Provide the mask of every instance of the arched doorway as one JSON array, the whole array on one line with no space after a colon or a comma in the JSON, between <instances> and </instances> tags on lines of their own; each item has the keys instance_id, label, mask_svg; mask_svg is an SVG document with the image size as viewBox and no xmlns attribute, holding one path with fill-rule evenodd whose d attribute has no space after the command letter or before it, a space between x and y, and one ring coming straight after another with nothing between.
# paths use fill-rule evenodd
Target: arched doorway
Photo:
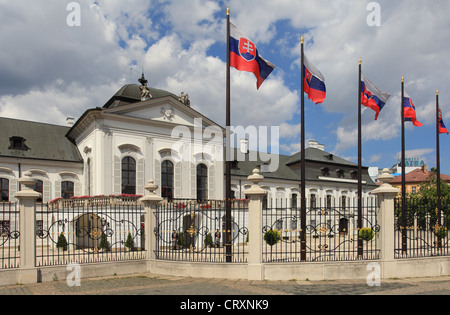
<instances>
[{"instance_id":1,"label":"arched doorway","mask_svg":"<svg viewBox=\"0 0 450 315\"><path fill-rule=\"evenodd\" d=\"M187 248L191 248L189 247L195 248L197 243L198 237L198 233L201 227L200 224L201 224L201 220L200 215L192 213L192 214L184 216L183 219L183 232L184 244L180 244L183 246Z\"/></svg>"},{"instance_id":2,"label":"arched doorway","mask_svg":"<svg viewBox=\"0 0 450 315\"><path fill-rule=\"evenodd\" d=\"M75 228L75 232L76 236L75 243L77 249L94 249L100 246L101 237L103 232L103 226L101 218L96 214L91 214L87 213L80 216L74 220Z\"/></svg>"},{"instance_id":3,"label":"arched doorway","mask_svg":"<svg viewBox=\"0 0 450 315\"><path fill-rule=\"evenodd\" d=\"M236 242L239 232L239 226L235 221L234 217L232 215L231 218L231 225L230 223L231 229L231 242L234 246L235 241ZM226 216L225 214L222 218L222 234L221 238L220 243L224 245L226 241L226 235L227 231L226 230Z\"/></svg>"}]
</instances>

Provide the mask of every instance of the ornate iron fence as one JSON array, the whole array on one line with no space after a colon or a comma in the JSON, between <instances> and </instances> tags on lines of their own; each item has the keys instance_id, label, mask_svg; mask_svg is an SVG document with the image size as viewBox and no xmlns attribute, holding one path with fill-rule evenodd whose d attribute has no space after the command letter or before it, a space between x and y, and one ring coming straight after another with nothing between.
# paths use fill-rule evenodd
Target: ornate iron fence
<instances>
[{"instance_id":1,"label":"ornate iron fence","mask_svg":"<svg viewBox=\"0 0 450 315\"><path fill-rule=\"evenodd\" d=\"M263 256L263 261L268 263L281 262L295 262L306 261L310 262L331 261L348 261L364 259L379 259L379 248L377 241L380 228L377 221L378 206L375 198L368 198L363 200L362 223L361 229L357 227L358 212L357 207L351 207L336 203L334 199L329 198L325 200L317 200L313 206L306 209L306 232L304 238L306 245L306 254L302 255L307 258L302 260L301 245L302 238L301 221L301 209L296 206L291 206L287 200L283 204L282 200L277 200L266 209L263 209L263 231L264 235ZM358 243L363 247L362 254L358 248Z\"/></svg>"},{"instance_id":2,"label":"ornate iron fence","mask_svg":"<svg viewBox=\"0 0 450 315\"><path fill-rule=\"evenodd\" d=\"M156 258L162 260L202 262L246 262L248 253L248 200L232 200L231 205L231 218L228 226L226 212L225 201L212 201L198 202L194 200L175 200L169 203L160 204L155 214L156 218L156 227L154 232L157 239L157 246L155 252ZM230 231L225 228L231 226Z\"/></svg>"},{"instance_id":3,"label":"ornate iron fence","mask_svg":"<svg viewBox=\"0 0 450 315\"><path fill-rule=\"evenodd\" d=\"M19 210L15 203L4 202L0 202L0 269L11 269L20 267L20 243L19 220Z\"/></svg>"},{"instance_id":4,"label":"ornate iron fence","mask_svg":"<svg viewBox=\"0 0 450 315\"><path fill-rule=\"evenodd\" d=\"M36 266L64 265L70 263L89 263L146 259L144 223L144 208L137 204L137 199L122 200L117 198L113 201L100 198L86 198L70 202L66 200L61 200L48 204L39 204L36 213Z\"/></svg>"},{"instance_id":5,"label":"ornate iron fence","mask_svg":"<svg viewBox=\"0 0 450 315\"><path fill-rule=\"evenodd\" d=\"M394 235L395 251L395 258L412 258L421 257L444 256L450 255L449 248L449 239L448 230L450 227L450 198L443 198L441 201L441 211L438 210L437 203L437 198L429 198L411 197L406 199L405 211L402 211L402 202L400 197L395 200L395 231Z\"/></svg>"}]
</instances>

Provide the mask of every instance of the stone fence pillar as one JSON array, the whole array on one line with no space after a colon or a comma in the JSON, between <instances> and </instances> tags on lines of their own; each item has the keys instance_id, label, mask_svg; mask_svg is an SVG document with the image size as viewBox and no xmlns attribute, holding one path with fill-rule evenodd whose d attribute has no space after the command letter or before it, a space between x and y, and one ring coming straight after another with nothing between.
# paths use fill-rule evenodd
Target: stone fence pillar
<instances>
[{"instance_id":1,"label":"stone fence pillar","mask_svg":"<svg viewBox=\"0 0 450 315\"><path fill-rule=\"evenodd\" d=\"M260 187L259 183L263 181L264 177L260 174L258 169L253 170L253 174L248 177L248 180L253 183L250 189L246 190L245 194L249 199L249 247L248 270L248 280L264 280L264 273L262 261L263 236L262 229L262 211L263 197L268 193Z\"/></svg>"},{"instance_id":2,"label":"stone fence pillar","mask_svg":"<svg viewBox=\"0 0 450 315\"><path fill-rule=\"evenodd\" d=\"M378 196L379 207L378 220L380 227L380 260L382 263L382 278L388 278L395 276L394 250L395 212L394 210L395 206L394 200L400 190L391 186L388 182L392 180L394 176L389 174L389 169L384 169L382 174L378 178L383 184L378 188L371 192L371 194Z\"/></svg>"},{"instance_id":3,"label":"stone fence pillar","mask_svg":"<svg viewBox=\"0 0 450 315\"><path fill-rule=\"evenodd\" d=\"M158 203L164 199L154 193L159 187L151 179L144 188L148 191L147 195L138 200L145 206L145 247L147 251L147 260L155 260L155 251L157 243L157 237L154 232L156 228L156 214Z\"/></svg>"},{"instance_id":4,"label":"stone fence pillar","mask_svg":"<svg viewBox=\"0 0 450 315\"><path fill-rule=\"evenodd\" d=\"M37 199L42 197L40 193L34 191L36 181L31 177L29 173L26 173L24 177L19 179L19 183L21 184L21 190L13 196L18 200L20 221L19 232L20 230L20 266L18 282L22 284L29 284L37 282L37 269L35 268L36 252L36 243L35 239L36 231L36 209L35 205Z\"/></svg>"}]
</instances>

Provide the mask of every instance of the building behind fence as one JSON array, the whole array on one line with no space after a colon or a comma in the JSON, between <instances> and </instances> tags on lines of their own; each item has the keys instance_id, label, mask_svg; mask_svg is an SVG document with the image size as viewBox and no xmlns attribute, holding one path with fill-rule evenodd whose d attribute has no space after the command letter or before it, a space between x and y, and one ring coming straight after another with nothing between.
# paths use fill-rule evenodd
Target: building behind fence
<instances>
[{"instance_id":1,"label":"building behind fence","mask_svg":"<svg viewBox=\"0 0 450 315\"><path fill-rule=\"evenodd\" d=\"M229 215L226 201L175 200L169 203L153 193L158 188L151 180L145 188L150 192L143 198L100 197L56 201L48 204L35 202L39 194L32 190L33 180L26 177L20 180L24 189L17 193L18 203L0 203L1 258L0 271L14 270L30 275L19 277L20 282L36 281L36 270L75 263L87 266L126 262L144 262L142 272L151 271L181 275L190 269L193 274L207 274L212 277L232 277L254 279L284 279L296 276L312 279L319 274L323 278L361 277L368 262L377 262L384 267L383 277L420 275L425 272L424 263L435 272L450 274L450 266L445 256L449 255L448 229L449 201L444 199L440 213L436 212L435 200L409 199L407 211L400 211L400 202L395 197L399 191L386 183L391 177L386 173L379 177L385 183L373 192L372 197L363 200L361 221L357 209L328 198L317 201L302 211L292 201L282 200L267 204L264 200L266 191L258 185L264 178L256 169L249 179L254 185L245 192L249 199L231 201ZM337 269L332 274L327 268Z\"/></svg>"}]
</instances>

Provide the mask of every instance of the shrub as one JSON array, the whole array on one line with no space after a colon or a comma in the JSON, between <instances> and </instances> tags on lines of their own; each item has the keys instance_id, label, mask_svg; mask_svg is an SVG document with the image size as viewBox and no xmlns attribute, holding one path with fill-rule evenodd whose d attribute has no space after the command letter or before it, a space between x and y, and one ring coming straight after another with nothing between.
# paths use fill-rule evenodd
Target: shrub
<instances>
[{"instance_id":1,"label":"shrub","mask_svg":"<svg viewBox=\"0 0 450 315\"><path fill-rule=\"evenodd\" d=\"M186 245L186 242L185 237L183 233L184 232L180 232L178 240L178 245L182 247L183 249Z\"/></svg>"},{"instance_id":2,"label":"shrub","mask_svg":"<svg viewBox=\"0 0 450 315\"><path fill-rule=\"evenodd\" d=\"M131 233L128 233L127 239L125 245L126 247L130 249L130 250L134 248L134 243L133 239L131 235Z\"/></svg>"},{"instance_id":3,"label":"shrub","mask_svg":"<svg viewBox=\"0 0 450 315\"><path fill-rule=\"evenodd\" d=\"M109 250L110 245L108 241L107 242L107 237L105 233L102 233L101 238L100 244L99 245L100 249L105 250Z\"/></svg>"},{"instance_id":4,"label":"shrub","mask_svg":"<svg viewBox=\"0 0 450 315\"><path fill-rule=\"evenodd\" d=\"M58 236L58 238L56 246L57 248L62 249L65 251L67 250L67 241L63 232Z\"/></svg>"},{"instance_id":5,"label":"shrub","mask_svg":"<svg viewBox=\"0 0 450 315\"><path fill-rule=\"evenodd\" d=\"M370 228L361 228L359 231L359 237L364 240L366 241L370 241L374 238L375 234L375 232Z\"/></svg>"},{"instance_id":6,"label":"shrub","mask_svg":"<svg viewBox=\"0 0 450 315\"><path fill-rule=\"evenodd\" d=\"M272 230L268 230L264 235L264 239L268 245L272 247L272 246L276 244L281 240L281 236L280 232Z\"/></svg>"},{"instance_id":7,"label":"shrub","mask_svg":"<svg viewBox=\"0 0 450 315\"><path fill-rule=\"evenodd\" d=\"M211 233L208 233L205 237L205 238L204 242L205 246L212 246L213 242L212 238Z\"/></svg>"},{"instance_id":8,"label":"shrub","mask_svg":"<svg viewBox=\"0 0 450 315\"><path fill-rule=\"evenodd\" d=\"M433 232L437 238L438 237L440 239L446 238L448 234L448 229L446 227L440 226L436 226L433 228Z\"/></svg>"}]
</instances>

